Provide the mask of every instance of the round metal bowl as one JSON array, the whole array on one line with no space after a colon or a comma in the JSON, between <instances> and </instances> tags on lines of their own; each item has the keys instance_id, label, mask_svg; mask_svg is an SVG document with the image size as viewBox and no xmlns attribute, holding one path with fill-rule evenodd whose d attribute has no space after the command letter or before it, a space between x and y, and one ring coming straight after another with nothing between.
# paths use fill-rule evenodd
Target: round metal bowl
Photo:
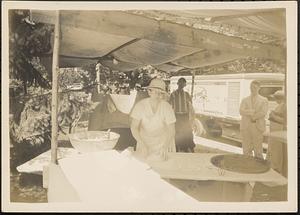
<instances>
[{"instance_id":1,"label":"round metal bowl","mask_svg":"<svg viewBox=\"0 0 300 215\"><path fill-rule=\"evenodd\" d=\"M85 132L81 132L70 134L69 133L69 138L72 145L75 149L82 153L94 152L99 151L106 150L110 150L114 148L117 143L119 139L120 135L114 132L98 131L83 131Z\"/></svg>"},{"instance_id":2,"label":"round metal bowl","mask_svg":"<svg viewBox=\"0 0 300 215\"><path fill-rule=\"evenodd\" d=\"M252 157L238 154L226 154L224 155L218 155L211 158L211 163L215 166L221 169L235 172L239 173L254 174L267 172L270 168L270 164L267 160Z\"/></svg>"}]
</instances>

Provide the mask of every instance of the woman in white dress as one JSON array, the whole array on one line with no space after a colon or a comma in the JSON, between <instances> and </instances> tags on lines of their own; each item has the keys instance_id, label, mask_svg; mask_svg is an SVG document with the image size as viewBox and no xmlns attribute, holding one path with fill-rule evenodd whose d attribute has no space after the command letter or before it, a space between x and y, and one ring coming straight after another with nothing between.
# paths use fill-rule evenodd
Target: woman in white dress
<instances>
[{"instance_id":1,"label":"woman in white dress","mask_svg":"<svg viewBox=\"0 0 300 215\"><path fill-rule=\"evenodd\" d=\"M165 100L166 88L164 81L160 79L153 79L147 89L148 89L149 98L146 98L138 102L134 107L131 113L131 120L132 118L131 126L132 136L136 139L137 143L136 151L146 159L157 160L167 160L167 152L176 152L174 136L175 138L175 122L176 120L174 112L170 104Z\"/></svg>"}]
</instances>

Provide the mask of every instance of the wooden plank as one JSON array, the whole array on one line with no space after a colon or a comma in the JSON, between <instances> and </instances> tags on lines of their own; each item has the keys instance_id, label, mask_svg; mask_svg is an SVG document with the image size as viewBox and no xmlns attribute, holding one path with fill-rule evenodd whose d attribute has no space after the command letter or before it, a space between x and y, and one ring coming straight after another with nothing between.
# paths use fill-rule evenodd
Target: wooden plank
<instances>
[{"instance_id":1,"label":"wooden plank","mask_svg":"<svg viewBox=\"0 0 300 215\"><path fill-rule=\"evenodd\" d=\"M228 51L245 55L260 57L275 59L283 59L285 52L285 48L269 44L264 44L260 42L243 40L245 39L225 35L206 30L197 29L187 26L169 22L170 21L160 21L145 17L141 15L132 14L121 11L62 11L61 18L62 25L70 26L97 31L105 32L111 34L127 36L136 38L140 38L168 43L200 48L226 50ZM53 15L47 11L32 11L33 20L48 23L53 23Z\"/></svg>"},{"instance_id":2,"label":"wooden plank","mask_svg":"<svg viewBox=\"0 0 300 215\"><path fill-rule=\"evenodd\" d=\"M287 179L272 169L268 170L267 172L256 174L249 174L230 171L218 168L212 164L210 160L213 156L220 155L213 153L168 153L168 160L164 161L145 161L163 178L175 179L190 180L196 180L205 181L209 180L222 181L239 182L243 183L254 182L271 182L277 185L283 185L287 184ZM134 155L137 159L144 160L136 152Z\"/></svg>"}]
</instances>

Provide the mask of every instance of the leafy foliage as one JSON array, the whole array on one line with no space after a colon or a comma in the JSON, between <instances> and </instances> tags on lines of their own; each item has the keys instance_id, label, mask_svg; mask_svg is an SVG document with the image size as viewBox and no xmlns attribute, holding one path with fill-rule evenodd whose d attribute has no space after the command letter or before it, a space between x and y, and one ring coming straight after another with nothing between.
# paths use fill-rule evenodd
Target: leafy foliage
<instances>
[{"instance_id":1,"label":"leafy foliage","mask_svg":"<svg viewBox=\"0 0 300 215\"><path fill-rule=\"evenodd\" d=\"M29 21L29 12L22 10L10 10L9 13L10 22L9 41L9 67L10 77L22 81L25 93L27 93L27 87L33 85L40 86L44 88L50 88L50 82L48 73L44 67L40 64L39 60L39 56L48 53L51 49L51 34L53 31L53 27L49 25L41 24L40 23L36 24Z\"/></svg>"},{"instance_id":2,"label":"leafy foliage","mask_svg":"<svg viewBox=\"0 0 300 215\"><path fill-rule=\"evenodd\" d=\"M24 140L28 141L32 145L41 145L46 139L50 139L50 119L51 121L50 114L50 103L49 94L45 94L40 88L33 88L29 91L34 91L35 95L27 100L25 104L24 108L21 114L20 121L15 133L15 138L17 142L21 142Z\"/></svg>"},{"instance_id":3,"label":"leafy foliage","mask_svg":"<svg viewBox=\"0 0 300 215\"><path fill-rule=\"evenodd\" d=\"M47 132L47 128L49 127L50 119L50 115L45 113L41 114L37 112L32 111L27 105L22 113L21 121L20 126L11 118L9 123L10 127L10 148L11 146L10 155L10 160L11 160L10 164L12 169L21 164L43 152L50 148L50 132ZM35 118L36 115L39 118Z\"/></svg>"},{"instance_id":4,"label":"leafy foliage","mask_svg":"<svg viewBox=\"0 0 300 215\"><path fill-rule=\"evenodd\" d=\"M33 87L28 88L28 92L27 96L22 98L26 99L24 108L21 114L20 123L14 126L13 138L18 142L30 143L32 145L40 145L45 142L50 142L51 136L51 114L50 110L51 96L51 90L45 90L40 87L35 87L31 86ZM89 94L82 92L64 91L59 93L58 121L59 125L60 131L62 131L61 127L68 126L69 128L69 132L76 123L84 112L89 112L92 105L89 101ZM61 87L59 88L66 90L65 88ZM82 79L88 79L86 77Z\"/></svg>"},{"instance_id":5,"label":"leafy foliage","mask_svg":"<svg viewBox=\"0 0 300 215\"><path fill-rule=\"evenodd\" d=\"M73 84L80 83L85 90L86 88L86 92L89 92L91 87L92 87L97 84L96 83L96 75L95 68L92 67L96 65L90 65L92 66L87 66L83 68L61 68L60 71L58 78L59 88L62 92L70 88Z\"/></svg>"},{"instance_id":6,"label":"leafy foliage","mask_svg":"<svg viewBox=\"0 0 300 215\"><path fill-rule=\"evenodd\" d=\"M101 83L101 88L104 93L116 93L114 94L124 93L124 89L125 90L125 94L129 94L130 90L131 89L136 88L140 89L141 87L145 87L149 85L150 81L155 77L163 78L166 79L170 77L167 73L160 71L156 69L152 66L148 65L129 72L113 71L112 71L108 68L101 66L100 65Z\"/></svg>"},{"instance_id":7,"label":"leafy foliage","mask_svg":"<svg viewBox=\"0 0 300 215\"><path fill-rule=\"evenodd\" d=\"M89 98L89 94L87 94L84 92L71 92L64 94L62 100L60 101L59 110L58 120L59 126L68 126L69 128L69 132L70 134L71 130L76 124L79 120L83 113L88 113L92 111L92 103Z\"/></svg>"}]
</instances>

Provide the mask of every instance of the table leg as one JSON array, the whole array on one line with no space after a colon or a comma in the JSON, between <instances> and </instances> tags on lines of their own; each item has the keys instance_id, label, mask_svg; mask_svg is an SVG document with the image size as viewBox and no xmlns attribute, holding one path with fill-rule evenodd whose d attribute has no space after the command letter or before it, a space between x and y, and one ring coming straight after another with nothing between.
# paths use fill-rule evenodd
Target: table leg
<instances>
[{"instance_id":1,"label":"table leg","mask_svg":"<svg viewBox=\"0 0 300 215\"><path fill-rule=\"evenodd\" d=\"M73 187L69 182L63 172L60 166L51 163L48 168L49 179L48 180L48 193L47 198L48 196L48 202L79 202L80 200L78 195L76 191Z\"/></svg>"},{"instance_id":2,"label":"table leg","mask_svg":"<svg viewBox=\"0 0 300 215\"><path fill-rule=\"evenodd\" d=\"M182 180L178 180L172 179L167 181L189 195L200 201L207 202L249 202L251 198L252 194L252 188L249 183L230 182L224 181L204 181Z\"/></svg>"},{"instance_id":3,"label":"table leg","mask_svg":"<svg viewBox=\"0 0 300 215\"><path fill-rule=\"evenodd\" d=\"M218 183L222 183L222 200L225 202L235 202L233 201L240 202L246 202L250 201L252 194L252 188L249 183L230 182L224 181Z\"/></svg>"}]
</instances>

